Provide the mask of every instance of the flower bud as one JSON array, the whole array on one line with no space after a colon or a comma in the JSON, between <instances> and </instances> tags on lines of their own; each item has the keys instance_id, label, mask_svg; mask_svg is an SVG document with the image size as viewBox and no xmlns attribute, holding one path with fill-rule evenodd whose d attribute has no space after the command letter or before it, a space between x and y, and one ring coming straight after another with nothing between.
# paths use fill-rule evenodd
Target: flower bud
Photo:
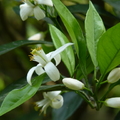
<instances>
[{"instance_id":1,"label":"flower bud","mask_svg":"<svg viewBox=\"0 0 120 120\"><path fill-rule=\"evenodd\" d=\"M120 68L116 68L112 70L109 74L107 78L108 82L108 83L112 83L117 82L120 78Z\"/></svg>"},{"instance_id":2,"label":"flower bud","mask_svg":"<svg viewBox=\"0 0 120 120\"><path fill-rule=\"evenodd\" d=\"M110 98L105 100L105 105L109 107L116 108L120 108L120 97L116 97L114 98Z\"/></svg>"},{"instance_id":3,"label":"flower bud","mask_svg":"<svg viewBox=\"0 0 120 120\"><path fill-rule=\"evenodd\" d=\"M28 38L28 40L43 40L45 36L45 33L41 32L41 33L34 34L34 35Z\"/></svg>"},{"instance_id":4,"label":"flower bud","mask_svg":"<svg viewBox=\"0 0 120 120\"><path fill-rule=\"evenodd\" d=\"M75 90L79 90L84 89L84 84L81 82L75 79L69 78L64 78L62 81L64 85L70 89Z\"/></svg>"}]
</instances>

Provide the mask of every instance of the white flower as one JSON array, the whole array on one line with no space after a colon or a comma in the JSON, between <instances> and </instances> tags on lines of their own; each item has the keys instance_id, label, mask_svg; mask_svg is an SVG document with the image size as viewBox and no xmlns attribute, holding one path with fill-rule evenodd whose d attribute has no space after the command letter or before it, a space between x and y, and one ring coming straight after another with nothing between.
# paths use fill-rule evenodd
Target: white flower
<instances>
[{"instance_id":1,"label":"white flower","mask_svg":"<svg viewBox=\"0 0 120 120\"><path fill-rule=\"evenodd\" d=\"M41 32L36 34L35 34L27 39L29 40L33 40L34 42L34 40L43 41L46 35L46 32ZM36 47L41 47L43 45L39 44L36 44L31 46L33 47L31 48ZM47 44L43 44L48 47L50 47L54 45Z\"/></svg>"},{"instance_id":2,"label":"white flower","mask_svg":"<svg viewBox=\"0 0 120 120\"><path fill-rule=\"evenodd\" d=\"M51 6L53 6L53 4L51 0L33 0L33 3L32 3L28 0L24 0L24 4L20 5L20 14L21 18L23 21L27 19L29 15L30 16L31 16L35 15L33 16L38 20L42 19L46 16L45 15L42 9L37 5L42 4L43 4Z\"/></svg>"},{"instance_id":3,"label":"white flower","mask_svg":"<svg viewBox=\"0 0 120 120\"><path fill-rule=\"evenodd\" d=\"M50 6L53 6L53 4L52 0L37 0L38 4L42 4Z\"/></svg>"},{"instance_id":4,"label":"white flower","mask_svg":"<svg viewBox=\"0 0 120 120\"><path fill-rule=\"evenodd\" d=\"M28 38L28 40L40 40L44 39L45 35L46 34L42 32L40 33L34 34L34 35Z\"/></svg>"},{"instance_id":5,"label":"white flower","mask_svg":"<svg viewBox=\"0 0 120 120\"><path fill-rule=\"evenodd\" d=\"M105 100L105 102L104 102L106 106L114 108L120 108L120 97L116 97L114 98L110 98Z\"/></svg>"},{"instance_id":6,"label":"white flower","mask_svg":"<svg viewBox=\"0 0 120 120\"><path fill-rule=\"evenodd\" d=\"M64 85L70 89L75 90L80 90L85 88L83 87L85 87L83 83L75 79L71 78L64 78L62 81Z\"/></svg>"},{"instance_id":7,"label":"white flower","mask_svg":"<svg viewBox=\"0 0 120 120\"><path fill-rule=\"evenodd\" d=\"M108 83L112 83L117 82L120 78L120 68L116 68L112 70L109 74L107 78L108 82Z\"/></svg>"},{"instance_id":8,"label":"white flower","mask_svg":"<svg viewBox=\"0 0 120 120\"><path fill-rule=\"evenodd\" d=\"M41 48L35 49L30 53L34 56L31 57L31 60L35 61L39 63L37 66L31 68L28 72L27 77L27 81L31 86L32 82L31 84L31 78L34 71L39 75L43 74L45 71L46 73L50 78L51 80L56 81L60 79L60 74L57 68L58 67L56 67L61 61L61 57L59 53L61 52L66 48L71 45L73 45L73 43L68 43L59 48L54 51L47 54L45 54L43 50ZM51 62L51 61L54 57L55 63L56 61L56 66Z\"/></svg>"},{"instance_id":9,"label":"white flower","mask_svg":"<svg viewBox=\"0 0 120 120\"><path fill-rule=\"evenodd\" d=\"M48 93L45 92L43 93L44 99L40 101L35 103L37 108L42 107L41 112L45 112L43 113L46 114L46 110L48 106L51 106L52 108L59 109L61 106L62 108L63 102L63 97L60 95L58 95L62 92L60 91L53 91L51 92L46 92Z\"/></svg>"}]
</instances>

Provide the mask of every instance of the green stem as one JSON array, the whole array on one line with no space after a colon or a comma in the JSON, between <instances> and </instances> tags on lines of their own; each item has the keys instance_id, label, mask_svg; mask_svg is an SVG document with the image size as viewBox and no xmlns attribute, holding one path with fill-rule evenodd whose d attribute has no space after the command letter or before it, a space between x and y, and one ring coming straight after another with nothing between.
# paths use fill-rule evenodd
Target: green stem
<instances>
[{"instance_id":1,"label":"green stem","mask_svg":"<svg viewBox=\"0 0 120 120\"><path fill-rule=\"evenodd\" d=\"M94 93L88 88L86 87L84 87L84 89L91 93L92 97Z\"/></svg>"},{"instance_id":2,"label":"green stem","mask_svg":"<svg viewBox=\"0 0 120 120\"><path fill-rule=\"evenodd\" d=\"M99 80L98 79L97 88L97 92L99 88L100 88L101 84L101 83L103 80L105 76L105 74L104 74L102 75L101 76Z\"/></svg>"},{"instance_id":3,"label":"green stem","mask_svg":"<svg viewBox=\"0 0 120 120\"><path fill-rule=\"evenodd\" d=\"M87 95L83 92L81 91L74 91L83 98L91 107L91 108L95 108L95 107L91 102L91 101Z\"/></svg>"},{"instance_id":4,"label":"green stem","mask_svg":"<svg viewBox=\"0 0 120 120\"><path fill-rule=\"evenodd\" d=\"M102 82L99 84L101 85L105 83L108 83L108 80L106 80Z\"/></svg>"},{"instance_id":5,"label":"green stem","mask_svg":"<svg viewBox=\"0 0 120 120\"><path fill-rule=\"evenodd\" d=\"M104 101L106 98L106 97L108 94L115 86L111 86L113 87L109 87L108 91L106 92L100 100L100 101ZM101 102L100 107L102 107L103 103L102 104Z\"/></svg>"},{"instance_id":6,"label":"green stem","mask_svg":"<svg viewBox=\"0 0 120 120\"><path fill-rule=\"evenodd\" d=\"M81 62L78 64L80 64L80 68L83 75L85 84L87 88L90 88L88 81L88 79L86 75L86 70L81 68L85 68L83 67L82 66Z\"/></svg>"}]
</instances>

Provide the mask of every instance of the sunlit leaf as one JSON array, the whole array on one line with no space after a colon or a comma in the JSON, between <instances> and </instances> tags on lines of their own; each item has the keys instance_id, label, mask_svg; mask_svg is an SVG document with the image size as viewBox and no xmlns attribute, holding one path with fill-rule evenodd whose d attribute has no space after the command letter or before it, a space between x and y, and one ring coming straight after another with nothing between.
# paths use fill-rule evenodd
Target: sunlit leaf
<instances>
[{"instance_id":1,"label":"sunlit leaf","mask_svg":"<svg viewBox=\"0 0 120 120\"><path fill-rule=\"evenodd\" d=\"M8 93L8 94L5 98L0 108L0 116L4 114L17 107L32 97L38 90L44 78L44 74L42 75L37 77L33 80L32 85L31 87L29 84L28 84L20 89L15 89Z\"/></svg>"},{"instance_id":2,"label":"sunlit leaf","mask_svg":"<svg viewBox=\"0 0 120 120\"><path fill-rule=\"evenodd\" d=\"M62 21L68 32L71 39L74 44L76 52L80 61L79 62L81 69L81 70L84 75L85 78L87 76L86 69L86 58L87 50L84 37L83 34L83 33L79 24L75 18L63 3L59 0L53 0L54 5Z\"/></svg>"},{"instance_id":3,"label":"sunlit leaf","mask_svg":"<svg viewBox=\"0 0 120 120\"><path fill-rule=\"evenodd\" d=\"M86 54L85 48L84 39L83 33L79 24L72 14L70 12L63 3L59 0L53 0L54 5L59 15L67 30L71 38L72 42L74 42L76 51L79 56L80 54L81 59L83 59ZM60 12L63 11L65 12ZM80 51L79 49L80 47Z\"/></svg>"},{"instance_id":4,"label":"sunlit leaf","mask_svg":"<svg viewBox=\"0 0 120 120\"><path fill-rule=\"evenodd\" d=\"M75 65L75 59L73 50L71 46L70 46L66 48L61 54L62 59L64 63L68 69L69 73L72 75L74 71ZM51 36L54 44L56 48L58 48L67 43L69 43L69 41L63 33L55 27L51 25L49 25L50 29Z\"/></svg>"},{"instance_id":5,"label":"sunlit leaf","mask_svg":"<svg viewBox=\"0 0 120 120\"><path fill-rule=\"evenodd\" d=\"M103 22L101 18L94 7L92 3L93 2L89 2L89 8L87 12L85 22L86 38L87 46L92 60L95 67L99 66L98 65L97 58L97 44L100 38L103 34L105 32L105 28Z\"/></svg>"},{"instance_id":6,"label":"sunlit leaf","mask_svg":"<svg viewBox=\"0 0 120 120\"><path fill-rule=\"evenodd\" d=\"M7 95L8 93L14 89L20 89L28 84L26 80L26 76L25 78L22 78L14 82L9 85L3 90L0 92L0 105L1 105L4 99ZM41 86L39 90L43 90L44 92L44 90L54 88L52 87L56 88L56 86L49 86L45 87L47 86L42 86L42 88ZM47 76L45 76L43 82L42 80L42 84L46 84L44 83L48 82L52 80Z\"/></svg>"},{"instance_id":7,"label":"sunlit leaf","mask_svg":"<svg viewBox=\"0 0 120 120\"><path fill-rule=\"evenodd\" d=\"M107 32L103 34L103 35L100 39L98 43L97 57L99 66L100 68L101 73L104 75L108 72L115 67L120 64L120 31L119 33L120 27L120 23L111 28L107 30Z\"/></svg>"}]
</instances>

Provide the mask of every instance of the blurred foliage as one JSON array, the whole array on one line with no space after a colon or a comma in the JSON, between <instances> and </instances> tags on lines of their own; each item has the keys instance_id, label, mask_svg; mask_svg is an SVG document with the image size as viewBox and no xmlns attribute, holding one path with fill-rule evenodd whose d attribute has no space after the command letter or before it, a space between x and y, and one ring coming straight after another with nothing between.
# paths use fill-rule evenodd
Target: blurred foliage
<instances>
[{"instance_id":1,"label":"blurred foliage","mask_svg":"<svg viewBox=\"0 0 120 120\"><path fill-rule=\"evenodd\" d=\"M27 19L27 21L22 21L19 15L19 5L21 4L20 0L1 0L0 3L0 16L1 14L0 21L0 45L4 45L4 44L16 41L25 40L29 37L36 33L40 32L44 32L48 31L48 26L47 22L51 22L48 18L38 21L36 19L32 18ZM30 47L28 46L23 46L21 47L16 49L0 56L0 91L7 86L8 86L17 80L22 78L26 76L27 72L35 63L29 61ZM0 116L0 120L8 120L6 119L13 120L11 119L18 120L51 120L51 113L50 115L51 109L47 110L50 111L48 115L44 117L42 115L38 116L39 113L33 110L33 102L41 99L42 98L41 93L38 92L34 97L26 102L22 105L6 114L1 117ZM106 29L111 27L120 21L120 0L91 0L95 6L98 12L101 16L105 25ZM81 106L82 107L77 107L74 114L68 119L70 120L74 120L72 119L76 118L76 120L86 120L90 119L95 120L113 120L117 112L117 110L110 109L106 108L102 108L99 112L97 112L91 109L83 102ZM83 29L85 15L88 8L88 0L62 0L63 2L73 14L77 19ZM50 39L49 31L46 35L45 40L51 42L51 37ZM51 45L49 50L44 46L45 51L48 52L54 49L55 48ZM65 74L65 75L68 73L64 73L63 69L64 65L62 64L61 63L62 67L58 66L61 72ZM115 92L119 90L120 86L115 90L115 89L111 92ZM119 114L118 115L115 120L119 120L120 119ZM104 85L103 87L103 91L105 89ZM60 21L58 17L57 19ZM91 115L93 116L91 119Z\"/></svg>"}]
</instances>

